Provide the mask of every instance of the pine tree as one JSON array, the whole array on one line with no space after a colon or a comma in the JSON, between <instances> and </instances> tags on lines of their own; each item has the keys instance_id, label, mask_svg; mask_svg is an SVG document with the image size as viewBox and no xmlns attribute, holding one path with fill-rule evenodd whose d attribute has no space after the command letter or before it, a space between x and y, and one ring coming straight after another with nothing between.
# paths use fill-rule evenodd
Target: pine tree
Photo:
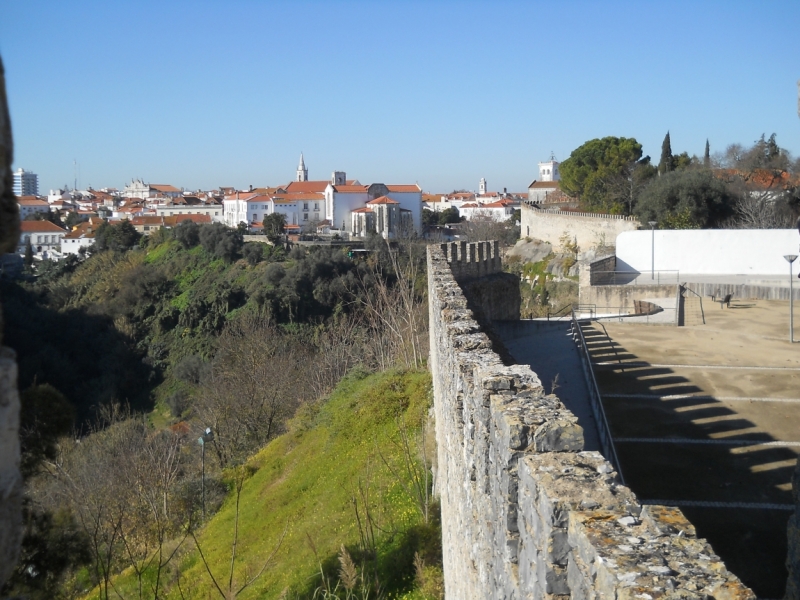
<instances>
[{"instance_id":1,"label":"pine tree","mask_svg":"<svg viewBox=\"0 0 800 600\"><path fill-rule=\"evenodd\" d=\"M706 142L703 163L705 168L710 168L710 147L708 139L707 138Z\"/></svg>"},{"instance_id":2,"label":"pine tree","mask_svg":"<svg viewBox=\"0 0 800 600\"><path fill-rule=\"evenodd\" d=\"M669 131L668 131L662 144L662 148L661 157L658 168L659 175L662 175L672 170L672 155L670 137Z\"/></svg>"}]
</instances>

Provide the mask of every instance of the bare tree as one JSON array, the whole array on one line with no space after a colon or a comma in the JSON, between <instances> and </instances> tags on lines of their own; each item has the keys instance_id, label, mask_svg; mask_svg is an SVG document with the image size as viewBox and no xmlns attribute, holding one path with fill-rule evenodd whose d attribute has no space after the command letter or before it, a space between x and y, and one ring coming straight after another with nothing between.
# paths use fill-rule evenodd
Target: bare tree
<instances>
[{"instance_id":1,"label":"bare tree","mask_svg":"<svg viewBox=\"0 0 800 600\"><path fill-rule=\"evenodd\" d=\"M211 427L214 433L212 445L220 465L224 467L239 462L282 431L285 419L293 413L298 404L308 396L310 374L314 369L313 354L290 337L283 334L263 318L245 317L228 324L219 339L217 353L196 404L198 419L203 427Z\"/></svg>"}]
</instances>

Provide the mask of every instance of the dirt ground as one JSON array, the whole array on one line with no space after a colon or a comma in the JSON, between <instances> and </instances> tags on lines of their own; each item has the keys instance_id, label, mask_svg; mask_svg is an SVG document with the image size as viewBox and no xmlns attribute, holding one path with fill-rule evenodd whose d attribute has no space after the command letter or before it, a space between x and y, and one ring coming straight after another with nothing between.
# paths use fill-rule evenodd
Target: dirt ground
<instances>
[{"instance_id":1,"label":"dirt ground","mask_svg":"<svg viewBox=\"0 0 800 600\"><path fill-rule=\"evenodd\" d=\"M687 307L687 323L696 323L682 328L611 322L586 324L584 330L626 483L645 501L661 500L678 504L729 567L762 598L782 598L785 584L786 523L791 513L791 477L800 447L800 343L789 344L789 302L759 300L734 302L729 309L705 299L702 314L698 302Z\"/></svg>"}]
</instances>

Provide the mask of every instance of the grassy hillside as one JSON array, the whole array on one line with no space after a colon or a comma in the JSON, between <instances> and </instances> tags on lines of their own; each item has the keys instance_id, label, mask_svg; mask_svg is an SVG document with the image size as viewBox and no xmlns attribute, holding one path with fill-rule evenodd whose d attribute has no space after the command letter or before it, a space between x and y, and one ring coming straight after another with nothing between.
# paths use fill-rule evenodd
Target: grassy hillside
<instances>
[{"instance_id":1,"label":"grassy hillside","mask_svg":"<svg viewBox=\"0 0 800 600\"><path fill-rule=\"evenodd\" d=\"M274 440L246 464L239 502L239 517L233 589L237 589L256 573L284 536L274 558L263 574L241 593L239 598L312 597L321 583L320 568L335 579L340 567L338 553L344 543L358 568L365 567L374 598L375 576L386 598L425 598L415 585L414 552L419 552L429 567L441 559L440 538L436 509L427 526L417 503L407 492L411 480L405 467L401 431L406 431L411 442L410 456L421 474L421 429L431 397L430 376L425 372L389 372L368 376L357 371L344 378L327 402L301 411L292 422L289 432ZM202 553L222 590L227 592L236 517L236 493L232 491L221 509L196 536ZM220 598L194 543L189 537L182 554L174 559L167 584L169 598ZM124 597L138 597L136 579L128 572L114 584ZM238 473L231 471L227 474L233 482Z\"/></svg>"}]
</instances>

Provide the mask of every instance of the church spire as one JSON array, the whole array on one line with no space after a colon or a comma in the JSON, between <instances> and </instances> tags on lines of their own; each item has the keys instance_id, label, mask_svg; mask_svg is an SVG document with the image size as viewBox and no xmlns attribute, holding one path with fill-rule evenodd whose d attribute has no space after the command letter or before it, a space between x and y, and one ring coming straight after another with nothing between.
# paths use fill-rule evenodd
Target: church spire
<instances>
[{"instance_id":1,"label":"church spire","mask_svg":"<svg viewBox=\"0 0 800 600\"><path fill-rule=\"evenodd\" d=\"M296 177L296 181L301 182L308 181L308 170L305 165L302 151L301 154Z\"/></svg>"}]
</instances>

